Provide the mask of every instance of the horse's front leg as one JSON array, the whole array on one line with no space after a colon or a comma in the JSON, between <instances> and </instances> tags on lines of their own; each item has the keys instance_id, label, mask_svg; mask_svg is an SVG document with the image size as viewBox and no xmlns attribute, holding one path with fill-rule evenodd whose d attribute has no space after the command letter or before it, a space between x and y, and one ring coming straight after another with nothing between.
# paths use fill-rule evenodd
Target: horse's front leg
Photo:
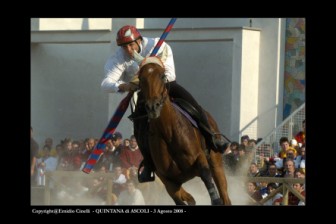
<instances>
[{"instance_id":1,"label":"horse's front leg","mask_svg":"<svg viewBox=\"0 0 336 224\"><path fill-rule=\"evenodd\" d=\"M160 178L163 183L164 184L167 191L170 196L174 201L176 205L187 205L184 201L182 196L181 185L182 184L177 184L161 176Z\"/></svg>"}]
</instances>

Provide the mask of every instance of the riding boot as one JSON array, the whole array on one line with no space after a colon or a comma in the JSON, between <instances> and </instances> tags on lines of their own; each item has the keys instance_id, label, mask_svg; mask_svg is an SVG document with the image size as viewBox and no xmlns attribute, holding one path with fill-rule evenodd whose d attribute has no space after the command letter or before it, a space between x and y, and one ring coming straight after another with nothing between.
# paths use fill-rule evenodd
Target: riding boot
<instances>
[{"instance_id":1,"label":"riding boot","mask_svg":"<svg viewBox=\"0 0 336 224\"><path fill-rule=\"evenodd\" d=\"M220 153L224 153L224 152L229 146L230 145L228 141L224 139L223 135L219 133L215 133L214 130L213 132L214 128L211 128L207 117L203 109L200 114L200 119L197 121L201 131L205 139L206 143L208 147L212 147L215 151L219 151Z\"/></svg>"},{"instance_id":2,"label":"riding boot","mask_svg":"<svg viewBox=\"0 0 336 224\"><path fill-rule=\"evenodd\" d=\"M148 160L143 159L139 166L138 173L138 179L139 183L141 183L153 181L155 180L154 169L152 167L151 162L148 162ZM141 173L140 172L140 171L143 166L143 169Z\"/></svg>"}]
</instances>

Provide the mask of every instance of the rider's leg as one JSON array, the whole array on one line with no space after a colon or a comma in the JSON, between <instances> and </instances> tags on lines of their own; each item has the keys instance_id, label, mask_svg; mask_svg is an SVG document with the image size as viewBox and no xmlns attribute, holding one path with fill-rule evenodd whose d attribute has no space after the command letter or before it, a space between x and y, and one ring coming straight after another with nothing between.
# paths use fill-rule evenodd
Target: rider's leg
<instances>
[{"instance_id":1,"label":"rider's leg","mask_svg":"<svg viewBox=\"0 0 336 224\"><path fill-rule=\"evenodd\" d=\"M139 92L138 95L137 105L134 113L133 118L135 118L133 121L134 127L134 135L137 141L140 150L144 159L143 158L142 164L144 167L142 172L138 175L138 179L141 184L143 182L154 181L155 177L154 173L155 167L152 160L149 149L148 134L148 126L147 117L143 117L139 119L136 119L136 117L139 117L146 114L145 105L141 92ZM139 165L139 169L141 168Z\"/></svg>"},{"instance_id":2,"label":"rider's leg","mask_svg":"<svg viewBox=\"0 0 336 224\"><path fill-rule=\"evenodd\" d=\"M190 93L176 82L177 81L174 81L167 84L167 87L169 91L169 95L173 98L181 98L185 100L191 104L199 113L201 117L197 121L200 125L200 129L203 135L204 136L208 146L215 146L215 149L220 151L223 152L229 146L228 141L223 138L224 137L218 134L214 134L219 132L216 124L212 125L210 125L207 117L205 112L202 107L201 107ZM210 130L210 134L207 130L206 129Z\"/></svg>"}]
</instances>

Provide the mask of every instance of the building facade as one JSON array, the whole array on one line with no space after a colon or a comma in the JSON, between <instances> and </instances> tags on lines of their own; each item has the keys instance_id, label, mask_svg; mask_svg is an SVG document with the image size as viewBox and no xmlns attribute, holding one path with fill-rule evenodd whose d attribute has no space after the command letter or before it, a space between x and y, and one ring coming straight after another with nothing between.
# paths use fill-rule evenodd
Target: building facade
<instances>
[{"instance_id":1,"label":"building facade","mask_svg":"<svg viewBox=\"0 0 336 224\"><path fill-rule=\"evenodd\" d=\"M254 138L265 136L287 116L305 101L305 19L299 18L178 18L166 40L171 46L174 53L177 81L192 93L202 106L214 116L222 132L233 141L237 141L242 133L247 134ZM56 142L67 137L75 139L84 139L88 137L99 138L119 103L126 95L105 93L99 88L104 75L104 65L108 56L116 51L115 37L119 28L127 24L135 25L139 29L143 36L160 37L170 18L77 18L65 19L32 18L31 23L31 122L35 137L41 144L46 137L53 137ZM133 133L132 124L127 117L131 111L127 111L117 129L127 138Z\"/></svg>"}]
</instances>

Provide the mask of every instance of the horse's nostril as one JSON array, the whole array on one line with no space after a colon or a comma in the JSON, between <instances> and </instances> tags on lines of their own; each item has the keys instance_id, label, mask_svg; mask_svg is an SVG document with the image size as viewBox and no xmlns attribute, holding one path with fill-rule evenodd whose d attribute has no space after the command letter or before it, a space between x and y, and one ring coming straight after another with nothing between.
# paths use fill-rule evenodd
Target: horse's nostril
<instances>
[{"instance_id":1,"label":"horse's nostril","mask_svg":"<svg viewBox=\"0 0 336 224\"><path fill-rule=\"evenodd\" d=\"M159 107L160 105L160 103L156 103L156 107Z\"/></svg>"}]
</instances>

